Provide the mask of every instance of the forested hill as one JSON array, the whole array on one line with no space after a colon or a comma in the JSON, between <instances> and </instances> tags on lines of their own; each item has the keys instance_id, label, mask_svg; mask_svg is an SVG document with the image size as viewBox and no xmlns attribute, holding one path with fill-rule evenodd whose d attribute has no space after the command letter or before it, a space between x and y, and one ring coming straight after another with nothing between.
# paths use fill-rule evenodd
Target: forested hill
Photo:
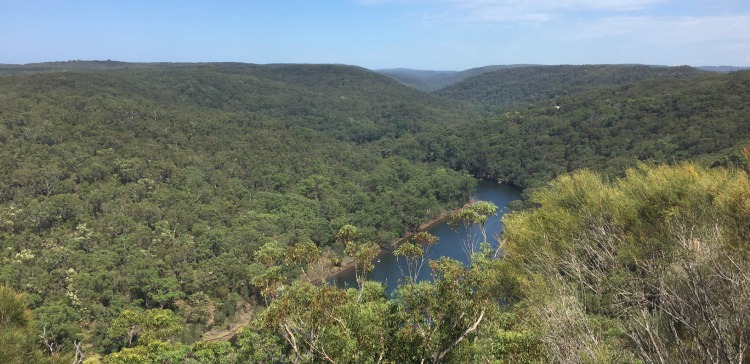
<instances>
[{"instance_id":1,"label":"forested hill","mask_svg":"<svg viewBox=\"0 0 750 364\"><path fill-rule=\"evenodd\" d=\"M726 66L700 66L699 69L707 71L726 73L730 72L750 70L750 67L746 67Z\"/></svg>"},{"instance_id":2,"label":"forested hill","mask_svg":"<svg viewBox=\"0 0 750 364\"><path fill-rule=\"evenodd\" d=\"M436 91L463 80L470 77L500 69L519 67L524 67L529 65L491 65L469 69L462 71L437 71L406 69L402 68L377 70L376 72L389 76L404 84L426 92Z\"/></svg>"},{"instance_id":3,"label":"forested hill","mask_svg":"<svg viewBox=\"0 0 750 364\"><path fill-rule=\"evenodd\" d=\"M133 64L104 61L0 67L0 147L0 310L13 303L19 326L0 321L0 362L44 349L55 362L71 362L77 343L90 358L101 355L106 363L155 362L301 362L329 349L331 362L419 361L444 362L540 362L571 351L559 346L556 332L574 333L538 307L583 307L599 300L599 290L580 305L538 284L576 277L555 266L545 267L548 256L567 263L568 254L532 235L560 237L564 243L591 237L589 247L599 247L603 236L638 244L636 237L667 236L636 220L656 218L668 230L681 205L669 201L722 209L698 226L713 226L713 216L727 216L728 235L745 242L744 216L746 175L685 165L677 175L668 167L652 177L621 180L633 193L602 215L636 219L596 225L566 224L576 219L544 212L559 236L525 223L511 228L512 260L494 259L494 253L484 249L469 267L446 258L432 262L435 283L406 281L391 301L379 285L359 280L359 291L309 283L345 255L356 262L362 277L381 243L391 242L440 212L463 206L475 188L475 175L535 188L569 171L587 168L606 173L603 177L585 171L537 197L542 206L570 206L570 200L599 202L601 182L642 161L671 163L691 158L709 166L740 165L739 147L750 144L750 72L712 73L693 69L637 66L560 66L508 68L481 75L431 95L401 84L386 76L357 67L330 65L172 64ZM718 184L706 195L687 193L686 175L702 176L701 181L740 181L720 205L706 204L722 188ZM234 343L198 341L206 330L227 328L239 318L253 318ZM621 326L577 320L606 334L614 353L633 350ZM617 264L619 277L638 276L627 256L646 263L652 258L628 247ZM655 212L641 214L632 209L644 188L661 191L660 182L669 187L668 198L637 201ZM481 203L463 209L452 217L482 223L493 212ZM404 258L426 259L423 248L404 243ZM648 293L661 280L647 280L637 294ZM616 313L596 304L596 318ZM432 245L430 235L422 235L412 243ZM604 352L584 358L616 358ZM545 294L526 296L535 285ZM570 264L591 261L585 253ZM586 204L568 212L591 211ZM697 211L686 210L686 217L702 216ZM653 304L643 301L636 312ZM23 308L33 308L33 320ZM572 297L589 297L561 290Z\"/></svg>"},{"instance_id":4,"label":"forested hill","mask_svg":"<svg viewBox=\"0 0 750 364\"><path fill-rule=\"evenodd\" d=\"M281 119L288 125L309 127L336 138L362 143L386 136L397 137L407 132L414 132L432 124L452 124L459 120L466 120L471 114L470 110L460 109L435 97L403 85L385 76L357 67L333 65L258 65L229 63L207 64L140 64L116 63L106 72L90 71L34 74L15 79L5 79L20 91L30 93L45 92L64 93L74 90L80 91L84 97L119 98L143 97L157 102L194 109L222 110L232 112L246 111ZM105 67L108 63L94 62L92 68ZM73 64L84 70L85 65Z\"/></svg>"},{"instance_id":5,"label":"forested hill","mask_svg":"<svg viewBox=\"0 0 750 364\"><path fill-rule=\"evenodd\" d=\"M459 71L444 71L420 70L401 68L389 69L376 70L376 72L386 75L396 80L405 85L427 92L434 91L449 85L455 82L454 79Z\"/></svg>"},{"instance_id":6,"label":"forested hill","mask_svg":"<svg viewBox=\"0 0 750 364\"><path fill-rule=\"evenodd\" d=\"M650 78L692 77L703 72L690 67L668 67L637 65L558 65L556 66L534 66L503 68L468 78L437 91L434 94L450 100L458 100L473 103L493 112L504 111L512 107L527 106L536 102L545 101L557 97L600 88L626 84Z\"/></svg>"},{"instance_id":7,"label":"forested hill","mask_svg":"<svg viewBox=\"0 0 750 364\"><path fill-rule=\"evenodd\" d=\"M636 165L639 161L668 163L684 160L698 160L709 166L742 164L744 159L739 154L740 147L750 144L750 72L734 72L727 74L710 73L689 77L661 77L616 87L557 97L489 117L481 122L465 124L438 134L425 133L394 148L400 153L414 157L415 145L421 145L423 159L447 161L453 168L468 170L475 175L497 178L525 187L542 185L557 175L583 168L587 168L618 176L626 167Z\"/></svg>"},{"instance_id":8,"label":"forested hill","mask_svg":"<svg viewBox=\"0 0 750 364\"><path fill-rule=\"evenodd\" d=\"M49 62L22 64L0 64L0 75L11 75L58 72L103 71L121 69L150 68L171 67L179 64L175 63L133 63L109 60L103 61L69 61Z\"/></svg>"},{"instance_id":9,"label":"forested hill","mask_svg":"<svg viewBox=\"0 0 750 364\"><path fill-rule=\"evenodd\" d=\"M430 96L364 69L343 66L204 64L97 71L36 73L0 77L0 282L26 294L37 324L34 339L46 329L45 337L55 350L70 351L74 342L83 340L90 352L109 353L129 344L125 330L107 329L120 315L154 309L188 328L178 340L195 341L205 329L224 326L242 304L259 299L257 281L269 277L295 277L300 271L288 268L268 272L257 257L258 248L273 241L281 249L313 246L339 254L343 248L335 239L336 232L346 224L355 225L368 241L390 242L441 211L462 205L473 191L475 182L468 174L415 163L356 142L414 131L429 123L449 123L455 113Z\"/></svg>"}]
</instances>

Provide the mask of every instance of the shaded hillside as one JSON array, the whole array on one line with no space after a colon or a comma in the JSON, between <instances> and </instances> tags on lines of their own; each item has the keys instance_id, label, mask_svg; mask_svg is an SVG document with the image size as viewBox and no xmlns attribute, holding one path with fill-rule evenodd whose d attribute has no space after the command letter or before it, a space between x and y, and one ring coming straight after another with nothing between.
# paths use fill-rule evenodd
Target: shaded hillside
<instances>
[{"instance_id":1,"label":"shaded hillside","mask_svg":"<svg viewBox=\"0 0 750 364\"><path fill-rule=\"evenodd\" d=\"M403 69L405 68L376 70L376 72L386 75L404 84L426 92L433 92L441 89L470 77L500 69L520 67L524 67L529 65L493 65L469 69L462 71L437 71L425 70Z\"/></svg>"},{"instance_id":2,"label":"shaded hillside","mask_svg":"<svg viewBox=\"0 0 750 364\"><path fill-rule=\"evenodd\" d=\"M453 168L466 169L475 175L496 178L526 187L540 185L557 175L582 168L589 168L615 175L640 161L669 163L689 159L698 159L709 165L731 165L740 162L739 147L750 142L750 72L736 72L727 74L710 73L692 77L662 77L622 86L558 97L490 117L480 123L470 123L439 133L425 133L400 141L391 147L410 158L445 162Z\"/></svg>"},{"instance_id":3,"label":"shaded hillside","mask_svg":"<svg viewBox=\"0 0 750 364\"><path fill-rule=\"evenodd\" d=\"M289 266L269 273L258 261L256 250L273 240L282 250L299 246L341 252L334 235L345 224L357 225L367 240L385 242L397 238L440 211L462 205L473 191L475 181L467 174L411 162L398 156L383 157L379 149L350 143L348 133L356 122L372 123L375 136L395 136L429 122L446 122L434 98L363 69L337 66L262 66L233 64L181 65L159 68L0 76L0 282L27 293L38 325L34 338L45 328L48 341L64 352L76 341L84 340L86 348L105 353L129 345L125 335L107 327L124 313L164 308L187 328L180 339L191 342L207 327L224 325L244 302L259 301L257 281L295 277L300 270Z\"/></svg>"},{"instance_id":4,"label":"shaded hillside","mask_svg":"<svg viewBox=\"0 0 750 364\"><path fill-rule=\"evenodd\" d=\"M501 69L471 77L435 92L435 94L446 99L463 101L473 103L493 112L506 110L513 107L523 106L557 97L609 86L623 85L645 79L657 77L691 77L702 72L689 67L664 67L633 65L560 65L558 66L532 66Z\"/></svg>"}]
</instances>

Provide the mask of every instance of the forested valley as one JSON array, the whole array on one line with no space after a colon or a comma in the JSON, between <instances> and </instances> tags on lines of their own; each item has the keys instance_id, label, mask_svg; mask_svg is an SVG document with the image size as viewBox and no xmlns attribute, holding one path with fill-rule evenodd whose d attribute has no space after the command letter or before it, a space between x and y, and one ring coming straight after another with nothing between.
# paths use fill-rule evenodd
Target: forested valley
<instances>
[{"instance_id":1,"label":"forested valley","mask_svg":"<svg viewBox=\"0 0 750 364\"><path fill-rule=\"evenodd\" d=\"M0 362L100 363L413 363L748 362L750 355L750 179L750 111L750 72L712 73L686 67L615 66L537 66L487 67L434 92L424 92L367 69L341 65L139 64L116 62L60 62L25 66L0 66ZM505 217L500 252L483 243L467 266L450 258L425 259L434 237L420 232L398 247L392 243L442 213L458 224L480 226L497 212L489 204L468 203L479 178L512 184L524 189L527 198ZM434 281L421 283L407 276L393 295L366 277L380 248L386 247L415 267L430 264ZM338 267L351 265L357 271L358 287L343 289L325 283L325 277Z\"/></svg>"}]
</instances>

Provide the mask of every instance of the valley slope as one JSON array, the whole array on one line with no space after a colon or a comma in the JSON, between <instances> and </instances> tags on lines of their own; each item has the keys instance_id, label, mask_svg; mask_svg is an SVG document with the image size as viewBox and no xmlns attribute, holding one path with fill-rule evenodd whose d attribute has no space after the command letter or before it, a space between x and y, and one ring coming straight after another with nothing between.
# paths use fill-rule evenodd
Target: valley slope
<instances>
[{"instance_id":1,"label":"valley slope","mask_svg":"<svg viewBox=\"0 0 750 364\"><path fill-rule=\"evenodd\" d=\"M472 193L476 181L466 173L410 161L361 143L380 138L396 138L432 125L447 125L465 118L465 111L362 68L328 65L284 65L206 64L140 65L116 64L117 69L32 72L0 77L0 281L26 293L40 330L46 328L47 339L63 352L71 350L73 342L83 340L96 352L107 353L127 346L127 340L106 327L123 313L166 308L189 327L179 339L189 342L196 340L204 329L228 323L239 308L259 299L259 288L251 283L268 273L254 257L261 246L274 241L284 247L314 245L333 257L344 249L334 236L343 225L358 225L365 239L387 244L440 212L462 205ZM279 272L279 277L296 277L300 270L290 266Z\"/></svg>"},{"instance_id":2,"label":"valley slope","mask_svg":"<svg viewBox=\"0 0 750 364\"><path fill-rule=\"evenodd\" d=\"M25 303L34 310L33 337L43 336L59 354L72 353L74 342L85 342L86 353L108 355L109 364L168 355L175 360L201 355L250 361L302 359L290 335L302 335L310 353L325 345L345 361L368 352L400 362L426 357L458 361L488 359L535 362L554 354L556 336L543 319L531 323L523 317L543 317L548 302L533 274L557 277L537 262L548 256L565 262L567 251L552 243L535 255L536 234L554 226L595 248L597 231L563 223L580 221L557 208L570 195L586 197L575 201L580 211L602 212L592 191L578 191L573 180L600 187L620 203L601 217L623 216L608 226L623 226L610 234L631 242L643 226L655 226L669 234L669 220L642 220L630 210L640 192L623 197L619 187L652 193L641 181L664 181L666 204L648 216L681 217L680 187L698 189L713 179L744 186L742 146L750 145L750 72L712 73L693 69L624 65L490 67L434 93L423 92L366 69L341 65L163 64L134 64L104 61L0 66L0 281L25 295ZM444 258L433 263L439 273L434 284L406 285L396 298L388 301L378 284L363 282L359 291L309 285L304 278L338 261L346 250L354 259L366 253L351 242L389 243L433 216L466 204L478 177L540 189L532 201L549 206L536 221L527 221L528 211L514 217L516 258L504 261L484 251L469 268ZM239 313L263 319L246 326L234 344L198 342L204 330L229 326ZM612 316L591 327L607 328L607 350L634 358ZM427 85L458 74L402 72ZM716 205L722 215L740 222L744 211L732 201ZM648 167L643 164L692 161L698 166ZM680 222L709 225L696 210ZM610 313L605 306L588 304L600 318ZM727 224L727 231L743 236L743 226ZM571 287L554 286L554 290L575 296ZM631 275L626 258L617 272ZM584 168L599 172L579 172L573 177L560 177ZM627 253L640 259L647 253L631 250ZM537 221L552 221L548 226L532 226ZM721 193L711 190L705 200Z\"/></svg>"},{"instance_id":3,"label":"valley slope","mask_svg":"<svg viewBox=\"0 0 750 364\"><path fill-rule=\"evenodd\" d=\"M443 162L455 169L465 169L477 176L495 178L524 187L539 186L558 175L584 168L594 169L613 176L640 162L671 163L684 160L696 160L711 166L742 165L739 148L750 141L747 106L750 102L750 72L736 72L725 74L705 73L683 68L655 69L629 66L620 68L609 77L612 66L593 67L582 66L569 73L556 73L554 79L571 77L570 82L553 83L543 78L519 78L518 82L526 85L523 92L502 99L505 106L492 112L480 122L470 122L433 132L425 132L396 141L388 147L409 158ZM473 84L486 84L498 88L496 71L469 80ZM485 93L479 89L468 89L465 94L466 102L483 104ZM489 110L498 105L490 100ZM572 92L581 86L586 92ZM542 101L528 103L537 98ZM640 80L650 74L651 78Z\"/></svg>"}]
</instances>

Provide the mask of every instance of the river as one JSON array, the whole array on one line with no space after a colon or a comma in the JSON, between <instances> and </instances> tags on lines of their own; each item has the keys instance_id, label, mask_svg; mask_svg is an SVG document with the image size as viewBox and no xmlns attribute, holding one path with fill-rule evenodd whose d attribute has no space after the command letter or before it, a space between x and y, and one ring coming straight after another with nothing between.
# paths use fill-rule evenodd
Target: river
<instances>
[{"instance_id":1,"label":"river","mask_svg":"<svg viewBox=\"0 0 750 364\"><path fill-rule=\"evenodd\" d=\"M497 216L490 217L485 225L488 239L495 249L498 243L495 237L502 232L503 227L500 219L507 210L507 205L512 201L520 199L521 195L518 189L506 185L483 181L478 184L474 199L492 202L498 206ZM468 259L459 240L459 233L444 222L434 226L427 231L440 239L428 252L430 260L444 256L450 257L468 264ZM386 286L387 292L391 293L400 283L402 279L402 270L406 272L405 264L401 258L402 267L399 269L399 262L391 251L382 251L375 260L375 269L367 275L367 279L381 282ZM331 280L339 287L357 287L354 271L350 269L341 273ZM431 270L426 263L417 280L431 280ZM476 235L481 238L481 233Z\"/></svg>"}]
</instances>

